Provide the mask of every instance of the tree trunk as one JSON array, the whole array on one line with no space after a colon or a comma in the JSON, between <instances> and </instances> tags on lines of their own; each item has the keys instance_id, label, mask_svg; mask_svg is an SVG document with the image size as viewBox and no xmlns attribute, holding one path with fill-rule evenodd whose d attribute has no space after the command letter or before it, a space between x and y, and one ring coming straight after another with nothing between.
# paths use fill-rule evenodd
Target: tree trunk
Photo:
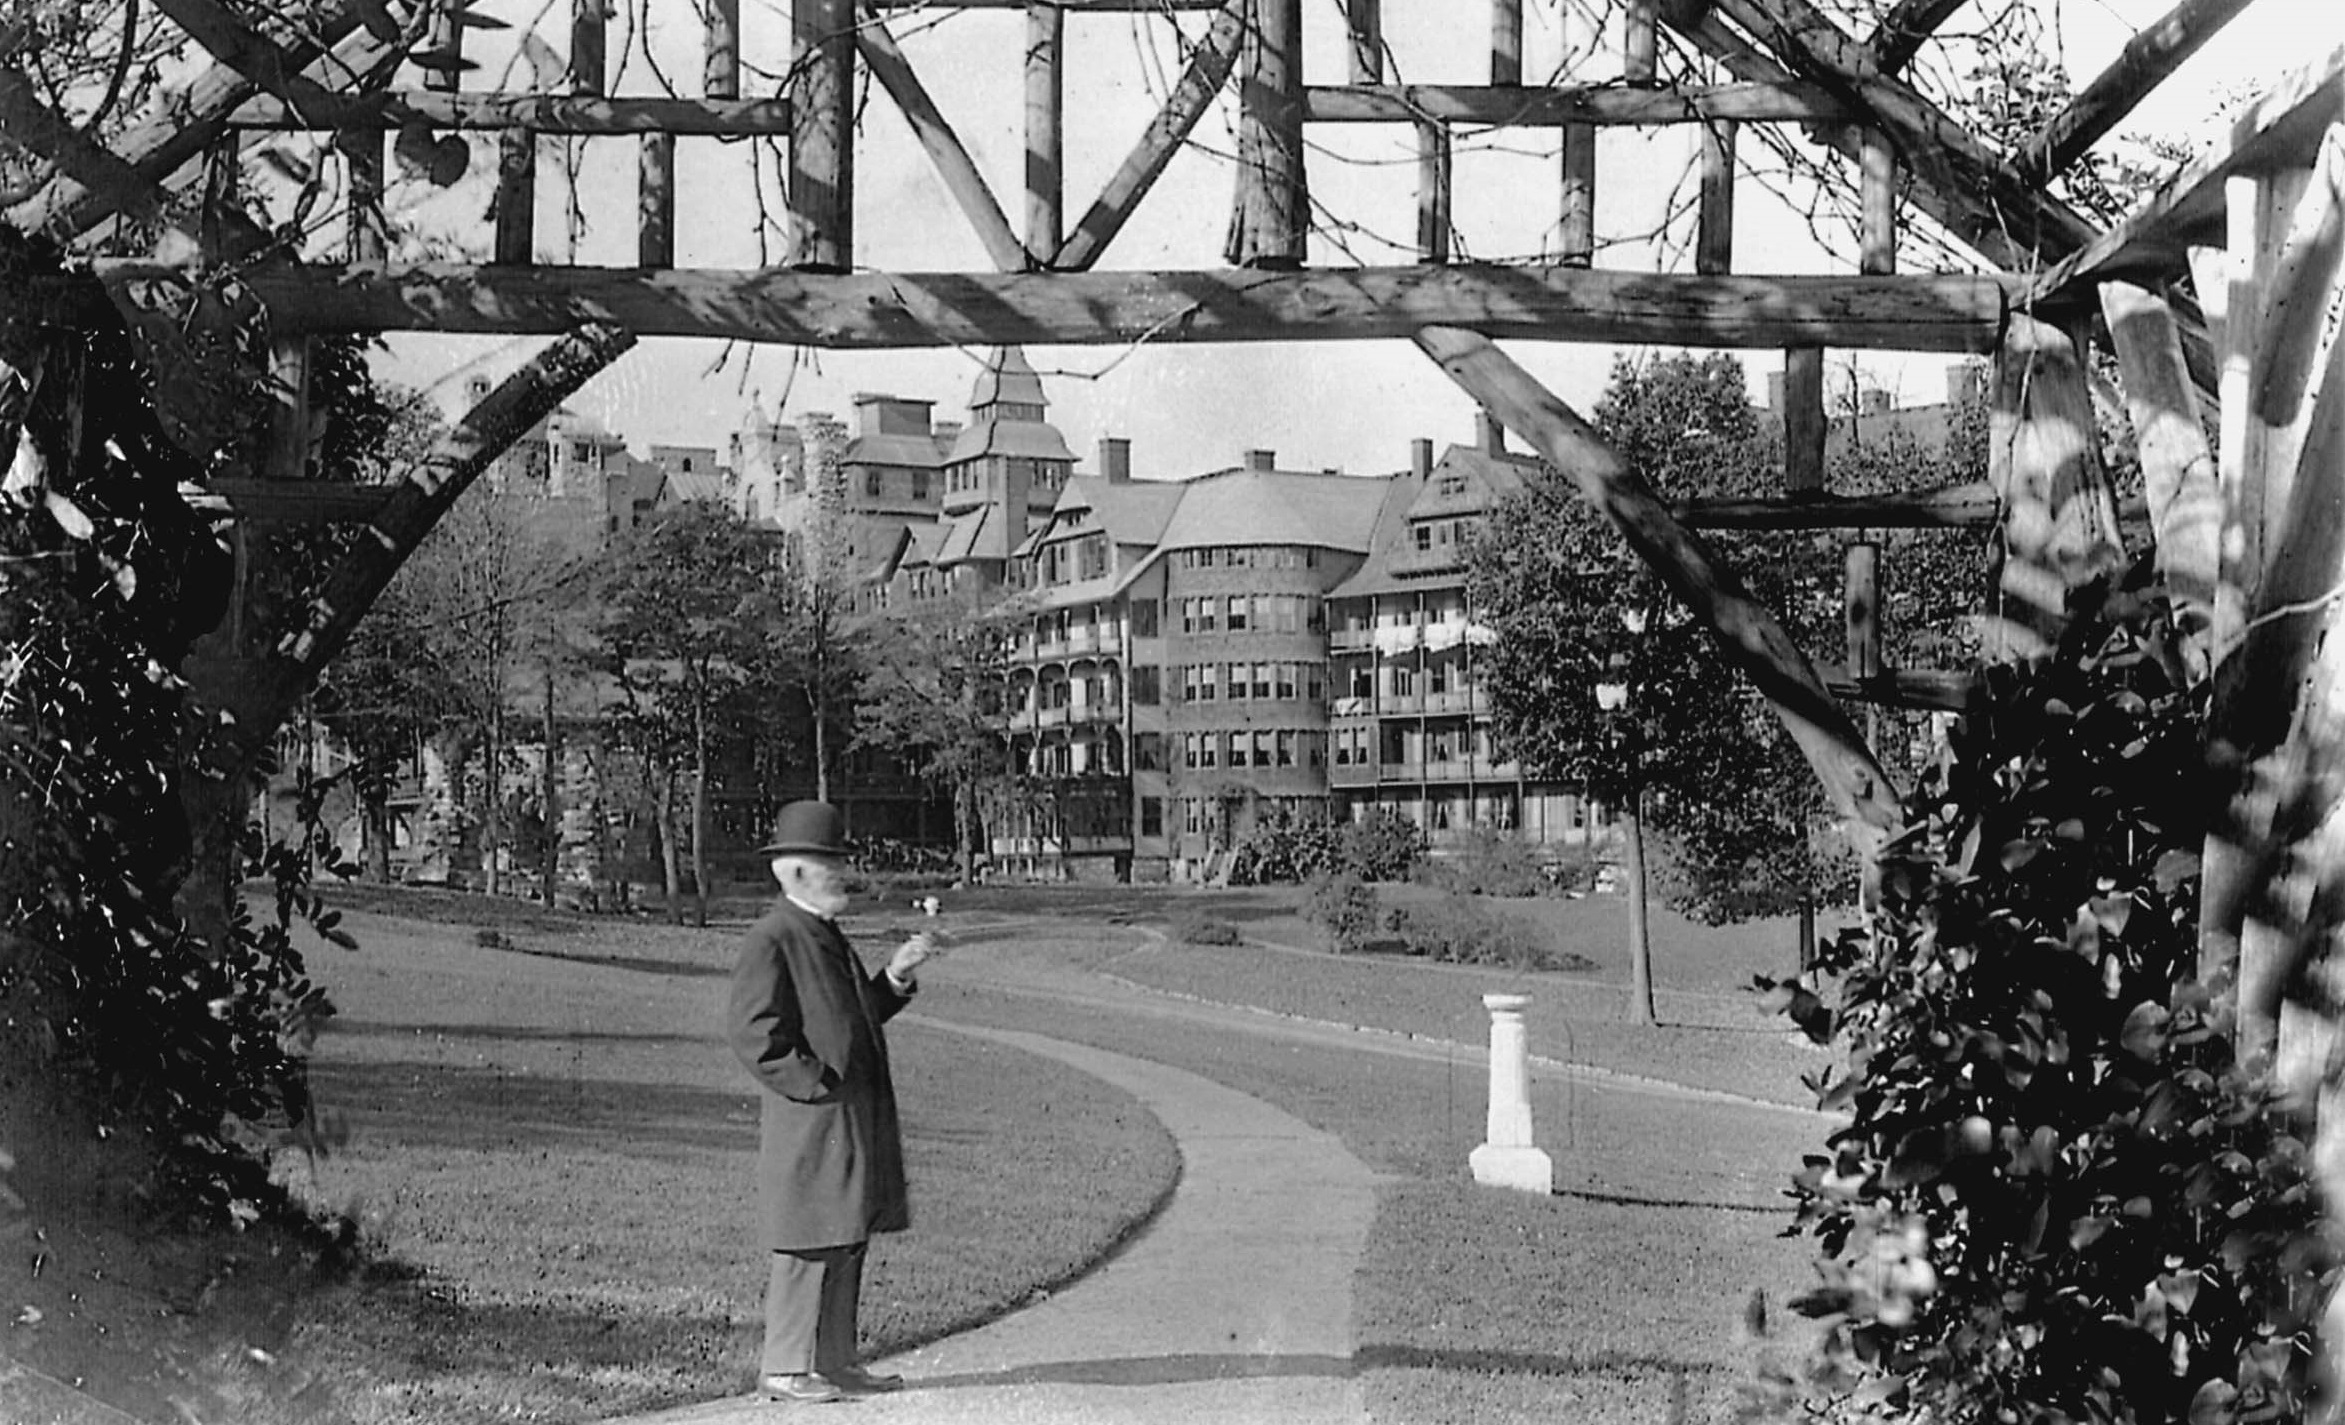
<instances>
[{"instance_id":1,"label":"tree trunk","mask_svg":"<svg viewBox=\"0 0 2345 1425\"><path fill-rule=\"evenodd\" d=\"M377 884L387 884L390 880L390 855L392 835L386 789L376 789L362 795L362 826L365 843L363 860L365 879Z\"/></svg>"},{"instance_id":2,"label":"tree trunk","mask_svg":"<svg viewBox=\"0 0 2345 1425\"><path fill-rule=\"evenodd\" d=\"M504 737L504 716L502 679L492 677L494 691L487 724L486 745L484 751L484 806L482 845L483 891L492 896L501 893L500 852L502 837L503 807L501 765ZM493 652L502 652L492 643Z\"/></svg>"},{"instance_id":3,"label":"tree trunk","mask_svg":"<svg viewBox=\"0 0 2345 1425\"><path fill-rule=\"evenodd\" d=\"M1804 978L1810 974L1816 958L1817 932L1816 900L1812 891L1804 890L1799 898L1797 927L1798 941L1797 965L1799 974Z\"/></svg>"},{"instance_id":4,"label":"tree trunk","mask_svg":"<svg viewBox=\"0 0 2345 1425\"><path fill-rule=\"evenodd\" d=\"M693 710L694 759L690 807L690 848L694 878L694 924L703 927L707 926L709 894L707 853L707 795L709 739L707 723L708 690L704 680L695 698Z\"/></svg>"},{"instance_id":5,"label":"tree trunk","mask_svg":"<svg viewBox=\"0 0 2345 1425\"><path fill-rule=\"evenodd\" d=\"M540 902L549 908L554 905L560 861L559 749L555 713L554 669L550 660L544 670L541 776L541 811L543 835L540 863Z\"/></svg>"},{"instance_id":6,"label":"tree trunk","mask_svg":"<svg viewBox=\"0 0 2345 1425\"><path fill-rule=\"evenodd\" d=\"M956 842L960 866L960 881L965 886L974 886L976 830L975 787L969 779L961 779L955 787Z\"/></svg>"},{"instance_id":7,"label":"tree trunk","mask_svg":"<svg viewBox=\"0 0 2345 1425\"><path fill-rule=\"evenodd\" d=\"M679 852L674 831L675 776L672 770L663 769L658 776L655 793L655 828L660 842L665 900L668 918L671 924L682 924L681 871Z\"/></svg>"},{"instance_id":8,"label":"tree trunk","mask_svg":"<svg viewBox=\"0 0 2345 1425\"><path fill-rule=\"evenodd\" d=\"M1658 1023L1654 1002L1648 913L1648 884L1644 840L1642 831L1644 794L1641 786L1632 791L1621 812L1627 853L1630 947L1629 1021L1647 1027Z\"/></svg>"}]
</instances>

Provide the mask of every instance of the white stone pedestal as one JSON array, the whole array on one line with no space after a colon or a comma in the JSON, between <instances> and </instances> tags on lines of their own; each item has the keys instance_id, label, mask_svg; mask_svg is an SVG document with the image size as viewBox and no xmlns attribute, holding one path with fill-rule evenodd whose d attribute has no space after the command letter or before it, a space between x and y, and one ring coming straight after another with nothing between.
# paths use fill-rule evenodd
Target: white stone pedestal
<instances>
[{"instance_id":1,"label":"white stone pedestal","mask_svg":"<svg viewBox=\"0 0 2345 1425\"><path fill-rule=\"evenodd\" d=\"M1476 1182L1543 1194L1553 1192L1553 1164L1548 1154L1534 1146L1528 1072L1527 1038L1522 1012L1531 997L1523 994L1488 994L1482 999L1491 1016L1488 1113L1485 1142L1469 1154L1469 1165Z\"/></svg>"}]
</instances>

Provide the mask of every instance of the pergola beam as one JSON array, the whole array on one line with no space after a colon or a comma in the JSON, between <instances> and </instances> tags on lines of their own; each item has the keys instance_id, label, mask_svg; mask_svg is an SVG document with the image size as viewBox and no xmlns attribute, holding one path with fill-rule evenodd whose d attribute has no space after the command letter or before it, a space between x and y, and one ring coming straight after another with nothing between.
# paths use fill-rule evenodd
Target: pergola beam
<instances>
[{"instance_id":1,"label":"pergola beam","mask_svg":"<svg viewBox=\"0 0 2345 1425\"><path fill-rule=\"evenodd\" d=\"M1191 50L1185 69L1154 119L1049 263L1060 270L1085 271L1096 262L1189 136L1227 80L1244 42L1246 0L1225 0L1205 34Z\"/></svg>"},{"instance_id":2,"label":"pergola beam","mask_svg":"<svg viewBox=\"0 0 2345 1425\"><path fill-rule=\"evenodd\" d=\"M2183 0L2171 11L2130 38L2117 58L2021 149L2017 157L2019 170L2040 180L2063 172L2120 122L2168 76L2246 7L2250 0Z\"/></svg>"},{"instance_id":3,"label":"pergola beam","mask_svg":"<svg viewBox=\"0 0 2345 1425\"><path fill-rule=\"evenodd\" d=\"M1034 264L968 151L915 72L909 60L876 16L857 28L856 42L868 69L890 96L930 159L946 189L973 228L996 268L1009 271L1021 270Z\"/></svg>"},{"instance_id":4,"label":"pergola beam","mask_svg":"<svg viewBox=\"0 0 2345 1425\"><path fill-rule=\"evenodd\" d=\"M1088 273L816 274L784 270L736 271L421 265L408 267L287 267L249 272L241 279L267 305L277 332L381 332L411 330L517 334L565 332L586 321L610 322L642 335L708 336L846 350L1037 343L1081 345L1405 338L1425 325L1470 324L1497 337L1748 349L1808 344L1861 349L1975 353L1992 350L2005 321L2005 291L1997 279L1975 276L1712 276L1476 265L1257 272L1221 270ZM97 263L98 276L109 285L187 277L181 269L144 262ZM82 294L52 281L46 288L50 315L68 320Z\"/></svg>"},{"instance_id":5,"label":"pergola beam","mask_svg":"<svg viewBox=\"0 0 2345 1425\"><path fill-rule=\"evenodd\" d=\"M1911 62L1924 43L1966 0L1900 0L1881 20L1867 42L1878 70L1882 75L1895 75Z\"/></svg>"},{"instance_id":6,"label":"pergola beam","mask_svg":"<svg viewBox=\"0 0 2345 1425\"><path fill-rule=\"evenodd\" d=\"M221 62L202 71L180 92L156 106L156 113L114 142L113 151L143 178L159 184L208 150L226 130L226 116L258 90L253 80L232 66ZM107 198L66 174L59 174L28 199L9 208L6 220L23 231L48 231L70 237L82 235L106 220L115 210ZM347 9L319 24L314 40L289 45L282 52L284 66L299 71L326 69L343 78L369 73L392 50L360 27L354 12Z\"/></svg>"},{"instance_id":7,"label":"pergola beam","mask_svg":"<svg viewBox=\"0 0 2345 1425\"><path fill-rule=\"evenodd\" d=\"M1823 784L1838 813L1856 827L1883 833L1899 825L1902 817L1894 785L1848 714L1835 701L1810 661L1775 615L1746 591L1738 577L1674 519L1639 475L1599 438L1586 422L1478 332L1433 326L1414 334L1417 343L1462 389L1574 480L1587 503L1605 516L1715 641L1722 656L1765 695Z\"/></svg>"},{"instance_id":8,"label":"pergola beam","mask_svg":"<svg viewBox=\"0 0 2345 1425\"><path fill-rule=\"evenodd\" d=\"M1877 73L1874 54L1804 0L1717 0L1716 16L1732 20L1770 49L1795 76L1823 84L1864 109L1867 124L1885 134L1901 163L1935 194L1955 220L1947 225L2003 267L2029 267L2037 254L2060 257L2090 242L2099 232L2095 224L2045 192L1909 84ZM1846 153L1860 146L1845 134L1833 142ZM1707 49L1706 26L1696 26L1690 35Z\"/></svg>"},{"instance_id":9,"label":"pergola beam","mask_svg":"<svg viewBox=\"0 0 2345 1425\"><path fill-rule=\"evenodd\" d=\"M1397 85L1312 86L1305 90L1306 119L1318 123L1415 123L1427 121L1506 128L1551 128L1574 124L1653 126L1725 121L1846 122L1859 112L1818 84L1796 81L1630 89L1616 85L1503 86Z\"/></svg>"},{"instance_id":10,"label":"pergola beam","mask_svg":"<svg viewBox=\"0 0 2345 1425\"><path fill-rule=\"evenodd\" d=\"M2235 118L2226 137L2184 165L2129 217L2044 273L2032 283L2029 302L2091 301L2093 286L2112 277L2143 283L2177 279L2187 271L2190 247L2223 245L2226 231L2226 183L2230 178L2304 165L2306 155L2316 152L2328 127L2345 111L2345 47L2339 47L2317 62L2283 77Z\"/></svg>"},{"instance_id":11,"label":"pergola beam","mask_svg":"<svg viewBox=\"0 0 2345 1425\"><path fill-rule=\"evenodd\" d=\"M491 131L513 129L586 136L655 133L728 137L788 135L792 107L787 99L615 98L573 95L460 93L423 90L362 94L334 94L295 105L271 96L256 97L239 106L227 119L229 128L280 131L392 131L418 123L443 131Z\"/></svg>"}]
</instances>

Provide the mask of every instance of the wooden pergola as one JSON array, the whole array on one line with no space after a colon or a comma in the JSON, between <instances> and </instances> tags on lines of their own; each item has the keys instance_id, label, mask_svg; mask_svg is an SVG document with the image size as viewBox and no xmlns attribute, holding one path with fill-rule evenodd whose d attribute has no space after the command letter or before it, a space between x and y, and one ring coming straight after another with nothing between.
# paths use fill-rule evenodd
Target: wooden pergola
<instances>
[{"instance_id":1,"label":"wooden pergola","mask_svg":"<svg viewBox=\"0 0 2345 1425\"><path fill-rule=\"evenodd\" d=\"M2279 80L2129 220L2104 229L2048 187L2250 0L2181 0L2025 142L2003 147L1972 133L1900 75L1966 0L1899 0L1857 35L1807 0L1613 0L1617 68L1587 81L1525 82L1523 0L1454 7L1488 28L1488 84L1424 86L1389 81L1381 0L1344 0L1346 73L1305 74L1302 0L935 0L941 7L1021 10L1026 153L1015 223L892 32L904 7L853 0L794 0L791 64L779 93L744 96L739 0L706 0L698 97L606 93L608 4L574 0L566 20L566 92L479 92L462 87L469 0L355 0L299 43L267 38L228 0L152 0L211 59L157 114L103 146L44 104L15 57L0 63L0 130L52 171L5 215L14 226L80 244L120 217L181 237L169 258L100 259L24 294L32 320L10 327L0 421L15 426L46 341L121 311L147 330L225 309L259 330L280 373L299 371L306 337L328 332L532 332L560 338L460 422L441 448L385 499L310 501L324 516L365 518L376 532L317 596L301 629L266 649L216 639L189 670L196 695L235 717L205 763L229 790L422 535L500 450L644 334L686 334L835 348L1402 339L1581 485L1771 700L1847 819L1878 831L1896 824L1896 789L1835 692L1888 702L1959 708L1968 671L1883 668L1870 589L1853 587L1844 663L1823 668L1688 530L1695 523L1804 527L1993 524L2003 547L1991 612L1993 657L2026 657L2058 637L2066 595L2119 560L2118 509L2098 457L2086 344L2114 350L2142 455L2158 558L2180 596L2205 614L2195 656L2217 687L2214 738L2239 747L2248 766L2314 755L2337 740L2345 641L2325 639L2345 577L2345 407L2335 343L2345 135L2345 52L2328 52ZM1496 345L1498 339L1669 344L1781 351L1787 378L1786 462L1780 498L1672 512L1568 408ZM1988 486L1854 498L1824 488L1824 353L1831 348L1991 354L1993 453ZM1862 246L1856 272L1795 278L1738 272L1732 245L1739 131L1795 124L1855 175ZM1102 12L1205 21L1154 120L1089 204L1070 208L1062 180L1070 87L1065 28ZM993 264L987 271L874 273L856 269L857 74L898 108ZM1312 266L1309 135L1315 125L1412 125L1418 138L1417 261L1385 268ZM1699 204L1693 271L1660 275L1597 266L1595 134L1609 126L1699 126ZM2240 963L2243 1021L2269 1037L2284 967L2318 927L2278 923L2242 882L2284 863L2318 879L2345 863L2338 834L2247 809L2209 865L2208 967ZM760 270L676 269L676 139L708 135L787 142L787 260ZM1561 251L1546 264L1475 265L1452 260L1453 129L1462 125L1556 131ZM244 134L326 132L348 166L350 205L340 254L297 253L230 207L199 201L203 161ZM563 268L533 260L539 135L629 139L640 153L635 265ZM382 214L387 147L428 164L436 135L494 136L497 195L486 263L392 264ZM1187 269L1104 273L1097 265L1202 117L1233 84L1240 117L1233 207ZM300 509L306 420L287 380L280 441L228 498L254 519ZM1980 256L1972 275L1898 273L1898 226L1917 213ZM1659 60L1672 44L1726 83L1666 83Z\"/></svg>"}]
</instances>

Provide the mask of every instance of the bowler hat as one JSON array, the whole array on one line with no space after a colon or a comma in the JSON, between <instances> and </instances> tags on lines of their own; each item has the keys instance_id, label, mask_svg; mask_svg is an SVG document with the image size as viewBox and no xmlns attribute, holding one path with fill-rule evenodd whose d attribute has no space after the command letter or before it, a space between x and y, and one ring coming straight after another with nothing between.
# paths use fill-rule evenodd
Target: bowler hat
<instances>
[{"instance_id":1,"label":"bowler hat","mask_svg":"<svg viewBox=\"0 0 2345 1425\"><path fill-rule=\"evenodd\" d=\"M787 855L818 855L843 858L847 855L843 821L837 808L824 801L804 800L785 804L777 814L769 841L758 849L769 858Z\"/></svg>"}]
</instances>

